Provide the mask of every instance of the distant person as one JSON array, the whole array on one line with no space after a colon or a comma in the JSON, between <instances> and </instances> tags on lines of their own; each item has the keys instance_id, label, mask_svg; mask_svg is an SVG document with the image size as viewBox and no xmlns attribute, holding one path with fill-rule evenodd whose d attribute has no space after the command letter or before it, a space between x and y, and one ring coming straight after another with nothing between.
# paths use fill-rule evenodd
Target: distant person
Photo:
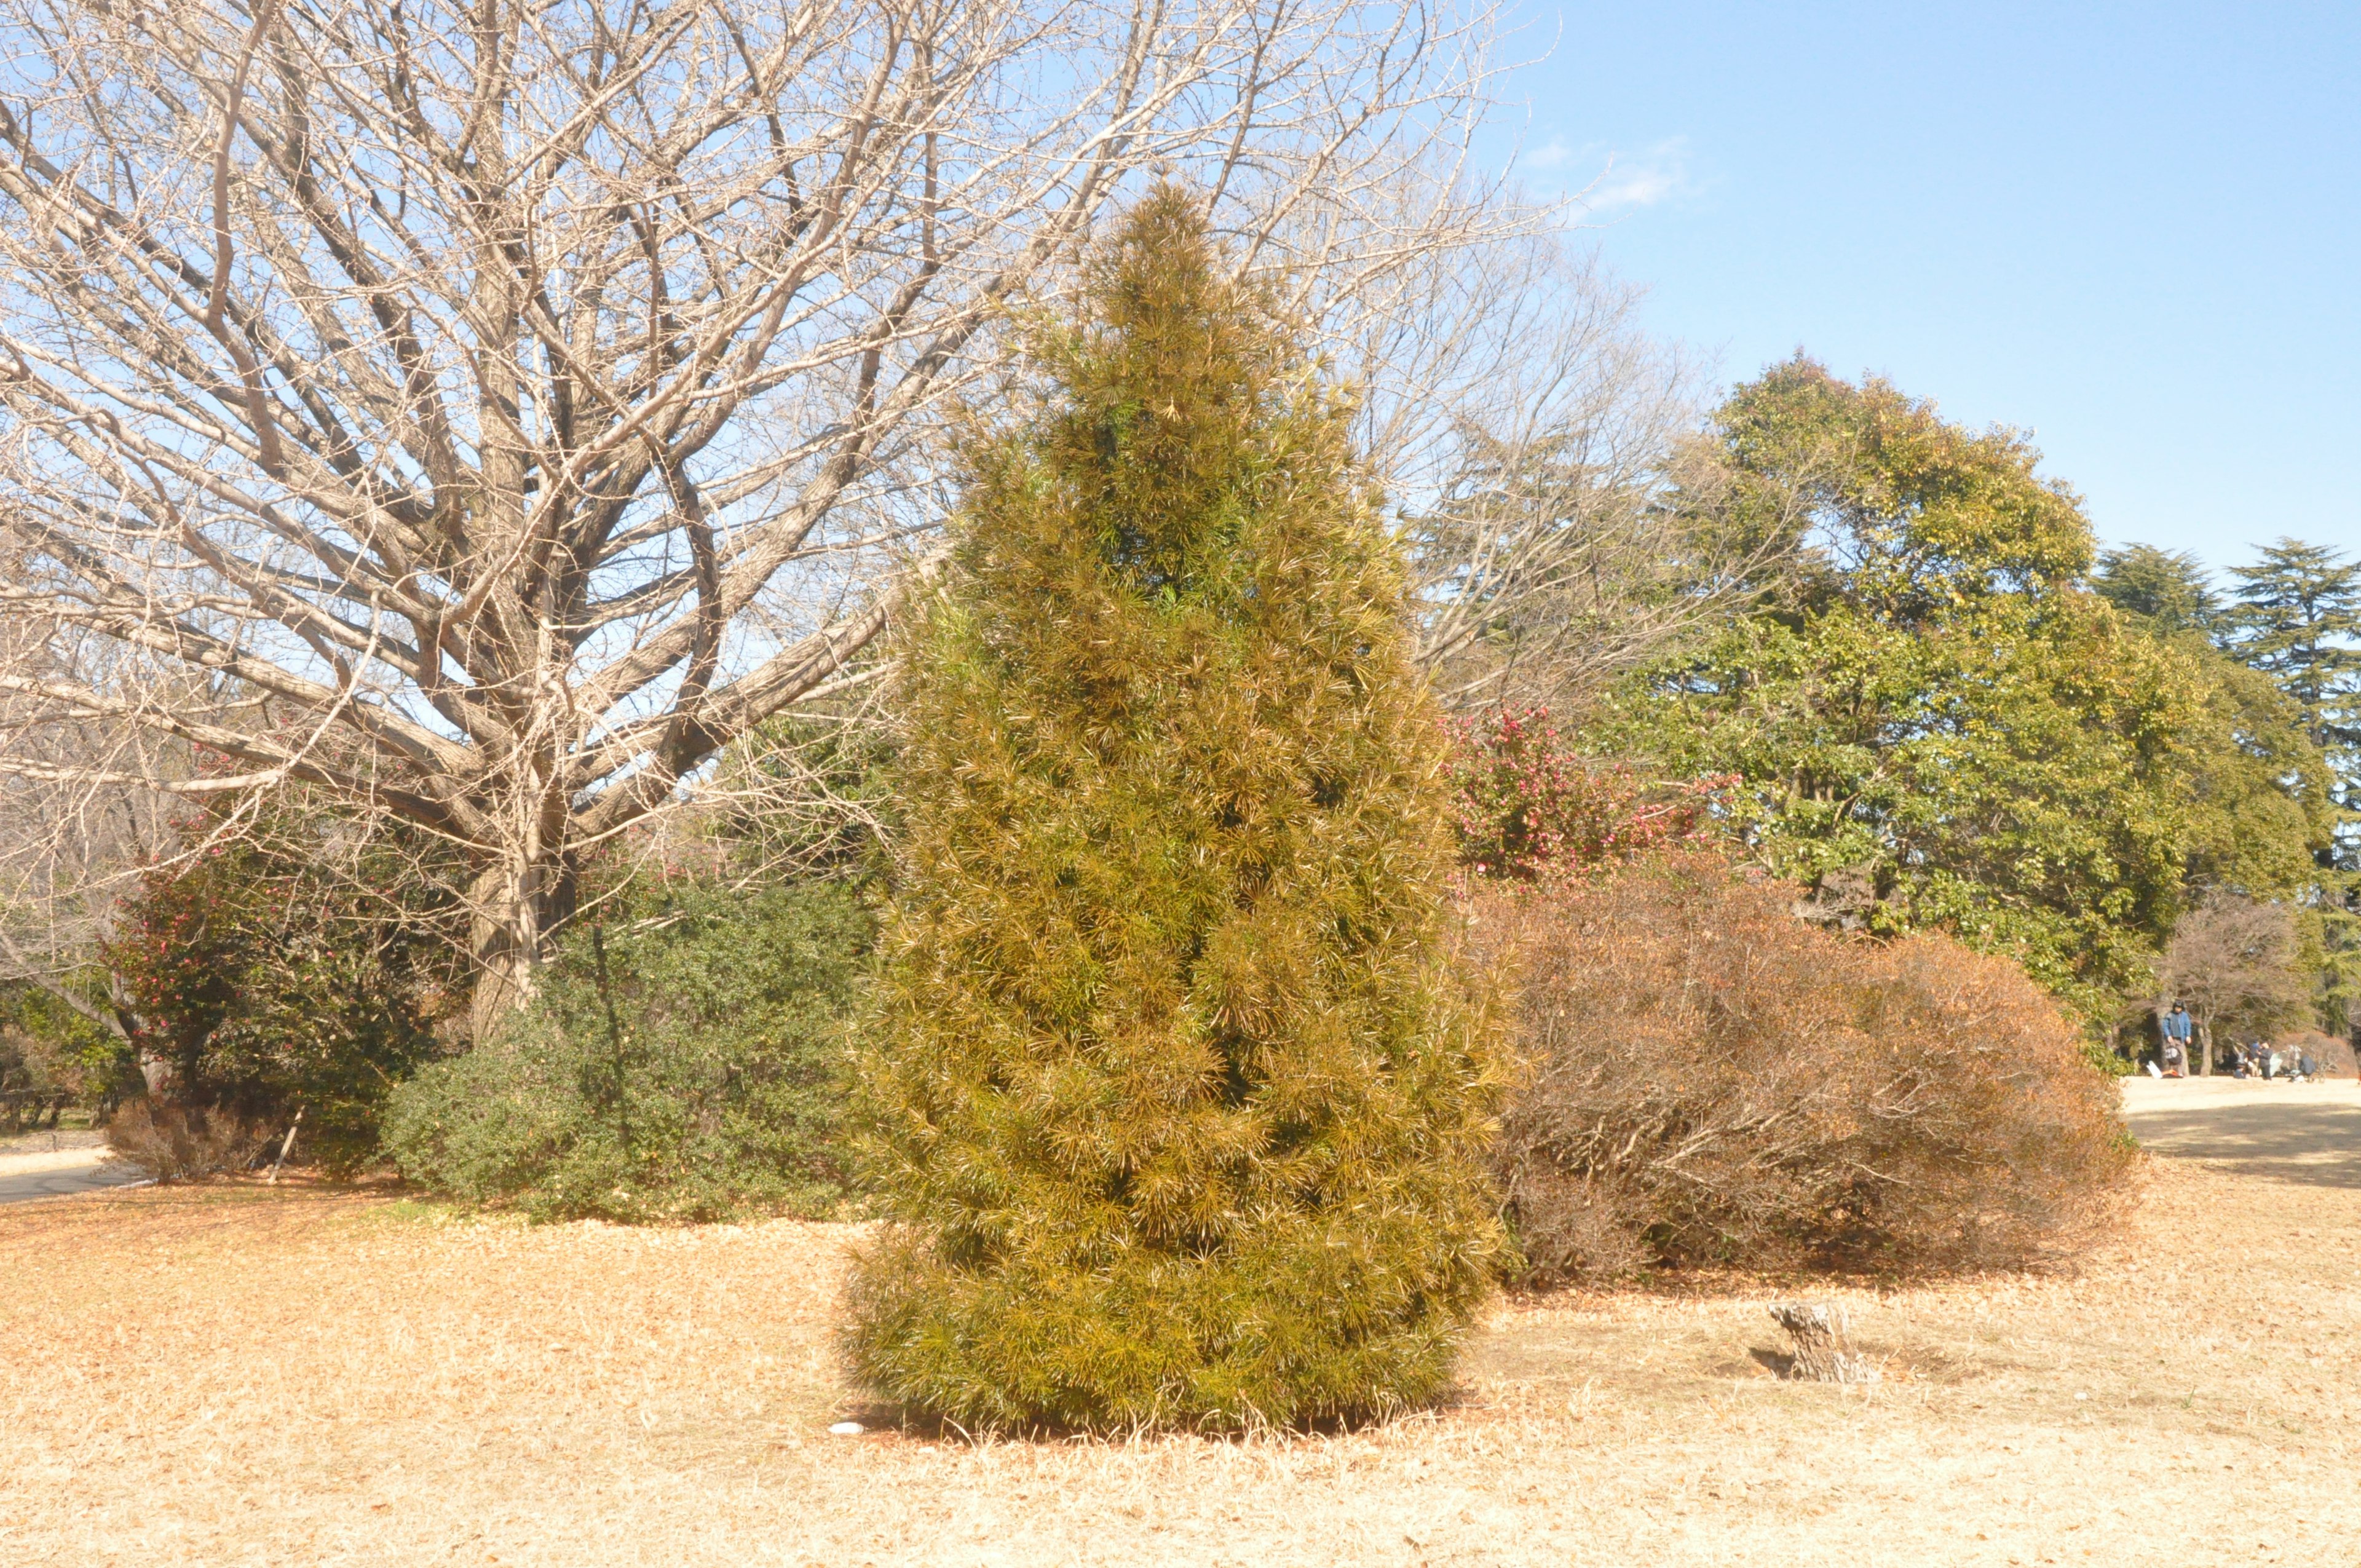
<instances>
[{"instance_id":1,"label":"distant person","mask_svg":"<svg viewBox=\"0 0 2361 1568\"><path fill-rule=\"evenodd\" d=\"M2176 1001L2170 1010L2161 1018L2162 1053L2165 1076L2178 1078L2184 1076L2184 1067L2188 1058L2188 1048L2192 1036L2192 1023L2185 1006Z\"/></svg>"}]
</instances>

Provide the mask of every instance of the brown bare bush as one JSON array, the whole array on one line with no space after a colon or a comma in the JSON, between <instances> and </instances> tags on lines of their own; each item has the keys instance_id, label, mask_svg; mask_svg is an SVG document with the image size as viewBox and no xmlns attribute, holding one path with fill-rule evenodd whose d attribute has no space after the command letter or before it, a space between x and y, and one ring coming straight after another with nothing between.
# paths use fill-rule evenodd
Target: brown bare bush
<instances>
[{"instance_id":1,"label":"brown bare bush","mask_svg":"<svg viewBox=\"0 0 2361 1568\"><path fill-rule=\"evenodd\" d=\"M115 1158L159 1181L191 1180L251 1167L267 1140L268 1133L247 1119L224 1110L164 1103L142 1097L121 1109L109 1124L109 1144Z\"/></svg>"},{"instance_id":2,"label":"brown bare bush","mask_svg":"<svg viewBox=\"0 0 2361 1568\"><path fill-rule=\"evenodd\" d=\"M1491 884L1477 894L1473 934L1488 959L1517 974L1524 1079L1504 1118L1495 1162L1532 1284L1609 1280L1657 1265L1842 1268L1895 1274L2041 1265L2070 1253L2103 1218L2134 1158L2109 1082L2088 1064L2074 1029L2015 965L1933 936L1882 945L1811 927L1792 914L1795 892L1699 855L1654 860L1602 881L1531 889Z\"/></svg>"},{"instance_id":3,"label":"brown bare bush","mask_svg":"<svg viewBox=\"0 0 2361 1568\"><path fill-rule=\"evenodd\" d=\"M2351 1042L2312 1030L2298 1030L2279 1035L2272 1043L2290 1062L2309 1056L2320 1077L2332 1080L2361 1078L2361 1053L2357 1053Z\"/></svg>"}]
</instances>

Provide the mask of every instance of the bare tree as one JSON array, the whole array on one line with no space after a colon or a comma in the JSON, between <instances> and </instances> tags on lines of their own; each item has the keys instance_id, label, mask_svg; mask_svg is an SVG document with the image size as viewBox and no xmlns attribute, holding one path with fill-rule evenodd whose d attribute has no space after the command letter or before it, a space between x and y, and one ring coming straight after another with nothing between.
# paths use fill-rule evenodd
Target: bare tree
<instances>
[{"instance_id":1,"label":"bare tree","mask_svg":"<svg viewBox=\"0 0 2361 1568\"><path fill-rule=\"evenodd\" d=\"M1446 700L1463 707L1540 702L1575 709L1604 683L1720 619L1735 602L1760 591L1798 533L1791 520L1740 519L1718 451L1702 429L1703 375L1684 352L1646 334L1636 317L1641 295L1559 234L1499 236L1477 256L1429 256L1387 280L1392 312L1370 313L1368 446L1397 501L1417 576L1422 654Z\"/></svg>"},{"instance_id":2,"label":"bare tree","mask_svg":"<svg viewBox=\"0 0 2361 1568\"><path fill-rule=\"evenodd\" d=\"M111 886L128 870L150 863L175 843L176 802L170 795L136 781L187 777L189 751L170 737L110 722L61 720L33 694L0 688L0 982L36 987L123 1042L131 1037L126 1018L92 981L95 955L107 932ZM37 620L0 617L0 672L27 676L46 687L59 684L138 685L163 697L172 689L170 676L148 668L128 682L104 668L108 653L138 655L93 639L68 645L45 638ZM22 562L0 551L0 581L22 581Z\"/></svg>"},{"instance_id":3,"label":"bare tree","mask_svg":"<svg viewBox=\"0 0 2361 1568\"><path fill-rule=\"evenodd\" d=\"M2198 1029L2197 1072L2212 1074L2215 1034L2267 1036L2303 1019L2311 1008L2311 989L2301 970L2294 916L2288 907L2218 892L2210 894L2177 922L2158 970L2160 1007L2176 999L2186 1004Z\"/></svg>"},{"instance_id":4,"label":"bare tree","mask_svg":"<svg viewBox=\"0 0 2361 1568\"><path fill-rule=\"evenodd\" d=\"M0 671L16 737L0 769L71 790L252 791L299 781L361 812L391 812L465 847L480 1030L515 1001L576 898L576 858L671 802L711 755L773 713L830 693L891 613L895 584L927 554L939 410L987 389L1009 304L1058 291L1094 218L1151 167L1200 181L1241 257L1336 332L1371 280L1470 237L1489 209L1454 178L1409 207L1393 200L1477 102L1489 19L1372 0L1201 0L1173 8L1088 0L892 0L759 5L740 0L0 0L1 527L22 565L0 588L22 656ZM112 659L60 659L95 640Z\"/></svg>"}]
</instances>

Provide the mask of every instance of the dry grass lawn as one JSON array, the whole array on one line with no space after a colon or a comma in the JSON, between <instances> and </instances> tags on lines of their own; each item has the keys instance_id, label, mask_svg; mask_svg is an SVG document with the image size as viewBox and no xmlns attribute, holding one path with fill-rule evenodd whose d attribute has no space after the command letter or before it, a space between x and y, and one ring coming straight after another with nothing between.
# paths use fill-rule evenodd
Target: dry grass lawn
<instances>
[{"instance_id":1,"label":"dry grass lawn","mask_svg":"<svg viewBox=\"0 0 2361 1568\"><path fill-rule=\"evenodd\" d=\"M1459 1405L1375 1431L1290 1441L959 1443L889 1430L835 1439L826 1425L858 1409L831 1369L828 1328L847 1231L796 1223L662 1231L463 1220L370 1190L236 1186L94 1194L0 1208L0 1563L161 1565L183 1563L1237 1563L1241 1564L2355 1563L2361 1559L2361 1103L2352 1085L2134 1084L2136 1124L2158 1152L2118 1243L2074 1279L1999 1278L1887 1292L1839 1292L1891 1375L1868 1390L1785 1384L1763 1365L1779 1344L1762 1283L1502 1304L1472 1350Z\"/></svg>"}]
</instances>

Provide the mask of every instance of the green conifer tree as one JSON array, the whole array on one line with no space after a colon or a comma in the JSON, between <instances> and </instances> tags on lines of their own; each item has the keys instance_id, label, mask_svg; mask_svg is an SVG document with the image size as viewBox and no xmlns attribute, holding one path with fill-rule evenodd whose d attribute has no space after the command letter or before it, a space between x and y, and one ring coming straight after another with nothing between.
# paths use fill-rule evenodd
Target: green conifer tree
<instances>
[{"instance_id":1,"label":"green conifer tree","mask_svg":"<svg viewBox=\"0 0 2361 1568\"><path fill-rule=\"evenodd\" d=\"M2319 927L2311 939L2322 954L2321 1017L2323 1026L2361 1036L2361 564L2327 548L2282 536L2254 565L2231 568L2238 582L2225 643L2228 652L2270 677L2301 709L2304 728L2325 757L2334 776L2334 830L2320 856L2320 879L2309 917Z\"/></svg>"},{"instance_id":2,"label":"green conifer tree","mask_svg":"<svg viewBox=\"0 0 2361 1568\"><path fill-rule=\"evenodd\" d=\"M2301 707L2312 739L2339 770L2348 811L2361 812L2361 561L2344 559L2327 548L2284 538L2264 550L2257 565L2234 567L2239 602L2233 613L2230 652L2268 674Z\"/></svg>"},{"instance_id":3,"label":"green conifer tree","mask_svg":"<svg viewBox=\"0 0 2361 1568\"><path fill-rule=\"evenodd\" d=\"M2092 581L2093 589L2120 610L2140 617L2146 629L2166 636L2189 631L2212 634L2223 620L2223 603L2201 561L2191 553L2168 551L2147 544L2136 543L2102 554Z\"/></svg>"},{"instance_id":4,"label":"green conifer tree","mask_svg":"<svg viewBox=\"0 0 2361 1568\"><path fill-rule=\"evenodd\" d=\"M855 1370L879 1392L974 1426L1235 1428L1377 1415L1436 1397L1501 1244L1480 1163L1497 1090L1487 1005L1452 957L1443 729L1409 653L1400 565L1349 452L1348 411L1225 268L1194 198L1168 184L1144 198L1095 266L1086 324L1041 343L1055 389L1021 429L972 444L968 493L946 579L903 631L900 877L862 1082L889 1224L857 1266L845 1343Z\"/></svg>"}]
</instances>

